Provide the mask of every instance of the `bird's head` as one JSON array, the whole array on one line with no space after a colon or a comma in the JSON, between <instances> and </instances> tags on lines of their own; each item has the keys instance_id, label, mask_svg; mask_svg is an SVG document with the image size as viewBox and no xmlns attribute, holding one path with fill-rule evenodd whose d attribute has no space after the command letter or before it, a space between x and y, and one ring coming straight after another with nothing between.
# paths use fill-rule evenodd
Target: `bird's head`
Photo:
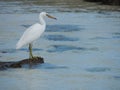
<instances>
[{"instance_id":1,"label":"bird's head","mask_svg":"<svg viewBox=\"0 0 120 90\"><path fill-rule=\"evenodd\" d=\"M52 16L45 12L41 12L40 15L41 16L46 17L46 16L53 19L57 19L56 18Z\"/></svg>"}]
</instances>

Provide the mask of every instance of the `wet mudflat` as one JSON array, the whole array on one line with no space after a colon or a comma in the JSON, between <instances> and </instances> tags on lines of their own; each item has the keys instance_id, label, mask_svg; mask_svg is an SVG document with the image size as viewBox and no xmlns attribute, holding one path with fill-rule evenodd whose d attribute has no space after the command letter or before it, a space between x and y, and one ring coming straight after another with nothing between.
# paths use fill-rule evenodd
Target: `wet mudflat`
<instances>
[{"instance_id":1,"label":"wet mudflat","mask_svg":"<svg viewBox=\"0 0 120 90\"><path fill-rule=\"evenodd\" d=\"M46 31L41 38L34 43L33 53L37 56L42 56L45 60L45 64L37 65L30 69L26 66L22 68L15 69L11 69L0 71L0 89L3 90L62 90L116 90L120 89L119 83L120 85L120 64L119 66L120 60L120 12L114 11L115 12L107 11L86 11L88 10L76 12L74 10L70 12L63 12L56 8L48 5L48 7L41 6L40 12L44 9L51 14L57 17L57 21L46 18L47 26ZM33 5L35 10L29 11L33 8L22 5L25 7L19 7L20 2L13 2L11 7L11 3L1 2L3 4L0 4L3 8L0 13L0 61L18 61L29 57L28 54L28 50L27 46L26 46L19 50L15 50L15 45L26 28L35 23L35 22L39 22L38 17L39 12L38 11L37 5ZM66 9L70 11L69 8ZM16 6L16 8L12 7ZM48 8L50 9L45 9Z\"/></svg>"}]
</instances>

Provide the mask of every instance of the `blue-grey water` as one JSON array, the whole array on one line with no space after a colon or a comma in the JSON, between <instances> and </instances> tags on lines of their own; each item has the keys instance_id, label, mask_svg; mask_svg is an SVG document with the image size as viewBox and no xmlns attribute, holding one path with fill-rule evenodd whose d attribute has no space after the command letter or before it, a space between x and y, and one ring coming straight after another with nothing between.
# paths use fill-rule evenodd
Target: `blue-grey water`
<instances>
[{"instance_id":1,"label":"blue-grey water","mask_svg":"<svg viewBox=\"0 0 120 90\"><path fill-rule=\"evenodd\" d=\"M19 50L16 50L16 44L19 39L26 28L35 23L39 21L38 16L41 11L45 10L58 19L59 20L53 20L46 18L47 26L45 33L41 37L41 38L36 41L33 46L33 53L37 56L41 56L45 58L45 63L41 65L38 65L30 69L26 67L15 69L11 69L0 71L0 90L120 90L120 12L114 11L87 11L83 12L81 11L77 12L73 11L69 12L63 12L59 10L59 7L55 6L54 7L50 6L41 6L35 5L31 6L24 5L20 2L8 2L0 1L0 42L0 61L18 61L29 57L28 54L28 46L23 47ZM62 7L61 9L65 10Z\"/></svg>"}]
</instances>

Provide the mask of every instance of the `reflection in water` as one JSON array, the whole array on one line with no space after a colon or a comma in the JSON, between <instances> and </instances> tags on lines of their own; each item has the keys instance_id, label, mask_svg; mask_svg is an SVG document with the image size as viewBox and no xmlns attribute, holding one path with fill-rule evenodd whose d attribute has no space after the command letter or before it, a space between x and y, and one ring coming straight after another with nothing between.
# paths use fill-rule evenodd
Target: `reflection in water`
<instances>
[{"instance_id":1,"label":"reflection in water","mask_svg":"<svg viewBox=\"0 0 120 90\"><path fill-rule=\"evenodd\" d=\"M34 65L30 68L33 69L68 69L68 67L67 66L57 65L52 64L48 63L42 63L44 64L40 64ZM28 63L26 66L26 64L21 67L25 69L30 69Z\"/></svg>"},{"instance_id":2,"label":"reflection in water","mask_svg":"<svg viewBox=\"0 0 120 90\"><path fill-rule=\"evenodd\" d=\"M59 65L55 65L48 63L43 63L45 64L38 65L37 68L42 69L68 69L68 67L66 66L59 66L61 65L57 66Z\"/></svg>"}]
</instances>

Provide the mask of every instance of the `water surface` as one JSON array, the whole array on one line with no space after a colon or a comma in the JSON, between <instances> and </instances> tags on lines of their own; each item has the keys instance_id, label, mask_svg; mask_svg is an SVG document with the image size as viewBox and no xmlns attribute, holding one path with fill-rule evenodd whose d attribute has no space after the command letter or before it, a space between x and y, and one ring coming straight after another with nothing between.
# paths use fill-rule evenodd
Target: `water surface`
<instances>
[{"instance_id":1,"label":"water surface","mask_svg":"<svg viewBox=\"0 0 120 90\"><path fill-rule=\"evenodd\" d=\"M51 14L57 17L57 21L46 18L47 26L45 33L34 43L33 51L35 55L44 57L45 63L41 65L36 66L31 69L24 67L21 69L9 69L5 71L0 71L0 89L3 90L62 90L116 90L120 90L120 64L119 66L120 60L120 12L107 12L103 11L99 12L98 11L88 12L81 12L83 11L77 12L62 12L54 7L48 8L41 5L38 7L41 7L40 12L43 8ZM33 5L34 12L28 11L33 8L31 8L17 2L12 1L12 6L10 2L0 2L0 4L2 7L0 14L0 61L17 61L28 57L28 47L26 46L19 50L15 50L16 44L20 37L27 27L39 21L37 16L39 15L37 5ZM20 5L23 5L26 9L21 9Z\"/></svg>"}]
</instances>

